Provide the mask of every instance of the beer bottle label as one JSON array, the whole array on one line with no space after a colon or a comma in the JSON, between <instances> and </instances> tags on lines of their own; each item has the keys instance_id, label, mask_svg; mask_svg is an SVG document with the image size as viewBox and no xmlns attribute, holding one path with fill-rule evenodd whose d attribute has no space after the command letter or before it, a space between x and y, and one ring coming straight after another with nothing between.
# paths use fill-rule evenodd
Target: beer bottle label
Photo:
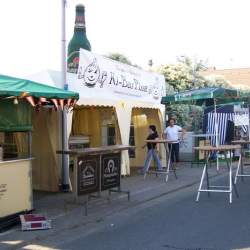
<instances>
[{"instance_id":1,"label":"beer bottle label","mask_svg":"<svg viewBox=\"0 0 250 250\"><path fill-rule=\"evenodd\" d=\"M78 69L79 63L79 51L74 51L68 56L67 71L70 73L74 73L76 74Z\"/></svg>"}]
</instances>

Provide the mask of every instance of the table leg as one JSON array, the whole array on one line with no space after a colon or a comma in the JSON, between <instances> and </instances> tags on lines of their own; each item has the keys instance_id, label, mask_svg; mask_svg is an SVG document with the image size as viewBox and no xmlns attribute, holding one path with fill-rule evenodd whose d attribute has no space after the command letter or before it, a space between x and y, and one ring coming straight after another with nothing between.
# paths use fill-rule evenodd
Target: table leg
<instances>
[{"instance_id":1,"label":"table leg","mask_svg":"<svg viewBox=\"0 0 250 250\"><path fill-rule=\"evenodd\" d=\"M243 178L244 172L243 166L244 168L243 163L243 148L242 150L243 146L242 145L241 152L241 159L240 163L241 167L241 181L244 181L244 176Z\"/></svg>"},{"instance_id":2,"label":"table leg","mask_svg":"<svg viewBox=\"0 0 250 250\"><path fill-rule=\"evenodd\" d=\"M171 160L172 149L172 145L171 144L168 157L167 170L166 177L165 181L167 182L169 177L170 168Z\"/></svg>"},{"instance_id":3,"label":"table leg","mask_svg":"<svg viewBox=\"0 0 250 250\"><path fill-rule=\"evenodd\" d=\"M230 192L229 193L229 201L231 205L232 201L232 165L230 165L229 174L229 188Z\"/></svg>"},{"instance_id":4,"label":"table leg","mask_svg":"<svg viewBox=\"0 0 250 250\"><path fill-rule=\"evenodd\" d=\"M207 185L207 189L208 191L210 187L209 182L208 168L206 166L206 175ZM210 192L208 192L208 196L210 196ZM205 164L208 165L208 162Z\"/></svg>"},{"instance_id":5,"label":"table leg","mask_svg":"<svg viewBox=\"0 0 250 250\"><path fill-rule=\"evenodd\" d=\"M176 179L178 179L176 172L176 166L174 166L173 162L172 164L172 168Z\"/></svg>"},{"instance_id":6,"label":"table leg","mask_svg":"<svg viewBox=\"0 0 250 250\"><path fill-rule=\"evenodd\" d=\"M238 176L241 163L241 157L242 157L240 153L239 160L237 166L237 168L234 180L234 184L238 183L237 182L237 180Z\"/></svg>"},{"instance_id":7,"label":"table leg","mask_svg":"<svg viewBox=\"0 0 250 250\"><path fill-rule=\"evenodd\" d=\"M230 155L230 164L229 164L227 159L227 163L229 166L229 188L230 194L229 192L230 198L229 196L230 200L230 203L232 203L232 190L233 188L237 198L239 198L239 196L236 185L235 185L232 174L232 150L229 151ZM240 158L239 161L240 163ZM239 162L238 165L239 167Z\"/></svg>"},{"instance_id":8,"label":"table leg","mask_svg":"<svg viewBox=\"0 0 250 250\"><path fill-rule=\"evenodd\" d=\"M197 195L196 202L200 201L199 200L200 194L202 187L205 176L207 169L207 161L206 159L205 164L203 170L201 179Z\"/></svg>"},{"instance_id":9,"label":"table leg","mask_svg":"<svg viewBox=\"0 0 250 250\"><path fill-rule=\"evenodd\" d=\"M229 172L230 170L230 165L228 161L227 154L226 156L226 151L224 151L224 155L227 166ZM231 159L231 156L230 157Z\"/></svg>"},{"instance_id":10,"label":"table leg","mask_svg":"<svg viewBox=\"0 0 250 250\"><path fill-rule=\"evenodd\" d=\"M216 167L218 173L219 171L219 160L217 152L216 154Z\"/></svg>"}]
</instances>

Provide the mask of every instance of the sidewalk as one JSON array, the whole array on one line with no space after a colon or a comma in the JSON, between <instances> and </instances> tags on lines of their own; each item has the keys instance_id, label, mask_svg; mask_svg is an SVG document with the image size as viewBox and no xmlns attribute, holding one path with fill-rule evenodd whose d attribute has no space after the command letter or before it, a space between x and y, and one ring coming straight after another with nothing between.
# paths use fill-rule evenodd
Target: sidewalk
<instances>
[{"instance_id":1,"label":"sidewalk","mask_svg":"<svg viewBox=\"0 0 250 250\"><path fill-rule=\"evenodd\" d=\"M136 174L130 177L123 177L121 186L123 190L130 190L131 194L131 200L128 202L126 194L112 194L111 202L107 200L108 195L107 191L102 193L102 198L90 200L88 212L89 211L88 217L84 215L85 211L84 207L79 203L85 199L81 197L78 204L66 202L73 199L73 194L66 193L51 194L41 193L34 195L34 206L36 209L35 213L41 213L51 219L53 228L49 230L32 231L24 232L20 231L20 225L4 233L0 234L0 249L17 249L25 245L29 242L38 241L57 235L61 233L81 226L85 226L87 231L90 226L93 227L97 223L104 220L105 217L109 216L131 207L134 207L140 204L182 189L194 185L198 185L202 171L202 167L198 167L190 168L190 164L185 164L185 166L181 166L177 171L178 179L176 180L172 172L170 175L169 180L166 184L164 175L156 177L156 176L152 174L147 176L145 180L142 175ZM210 176L218 176L218 174L215 167L211 167L209 171ZM220 175L228 171L225 167L221 166ZM195 199L196 193L194 193L194 201Z\"/></svg>"}]
</instances>

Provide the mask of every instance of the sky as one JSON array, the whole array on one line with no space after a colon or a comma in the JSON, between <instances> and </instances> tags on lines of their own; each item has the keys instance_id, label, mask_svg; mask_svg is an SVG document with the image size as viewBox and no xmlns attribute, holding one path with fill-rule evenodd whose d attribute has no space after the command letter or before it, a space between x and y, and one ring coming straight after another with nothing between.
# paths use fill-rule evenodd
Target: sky
<instances>
[{"instance_id":1,"label":"sky","mask_svg":"<svg viewBox=\"0 0 250 250\"><path fill-rule=\"evenodd\" d=\"M154 66L170 63L176 63L176 57L184 55L197 59L208 60L208 66L214 66L218 68L245 67L250 67L250 17L249 13L250 1L244 0L67 0L66 19L66 27L67 43L72 38L75 14L75 5L80 2L86 6L86 17L87 35L92 47L93 52L99 54L106 54L110 52L118 52L124 54L133 62L147 69L148 60L153 59ZM1 0L0 11L0 74L23 77L43 70L50 69L60 70L61 60L61 0Z\"/></svg>"}]
</instances>

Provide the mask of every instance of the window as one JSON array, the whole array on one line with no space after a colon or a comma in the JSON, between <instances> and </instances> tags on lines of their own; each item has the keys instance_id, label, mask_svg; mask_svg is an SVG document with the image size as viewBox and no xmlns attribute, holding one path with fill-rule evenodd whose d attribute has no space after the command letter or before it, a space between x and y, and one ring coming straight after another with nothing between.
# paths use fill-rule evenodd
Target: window
<instances>
[{"instance_id":1,"label":"window","mask_svg":"<svg viewBox=\"0 0 250 250\"><path fill-rule=\"evenodd\" d=\"M0 145L1 149L0 151L1 153L0 158L3 160L17 159L22 158L27 158L30 156L29 147L29 134L25 132L4 132L0 134L1 141Z\"/></svg>"}]
</instances>

